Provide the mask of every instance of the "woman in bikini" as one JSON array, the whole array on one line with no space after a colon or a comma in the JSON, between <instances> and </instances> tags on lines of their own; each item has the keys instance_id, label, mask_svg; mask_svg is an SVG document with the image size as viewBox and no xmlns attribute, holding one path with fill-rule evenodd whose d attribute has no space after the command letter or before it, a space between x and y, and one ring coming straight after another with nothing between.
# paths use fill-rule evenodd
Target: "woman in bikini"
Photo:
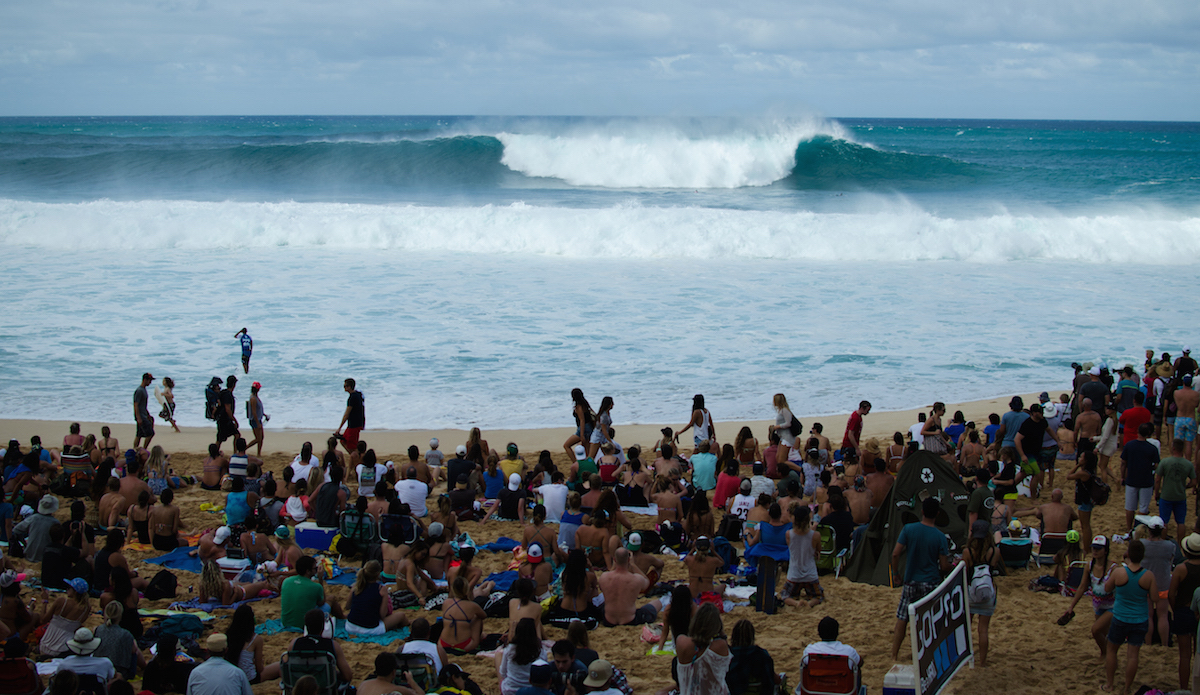
<instances>
[{"instance_id":1,"label":"woman in bikini","mask_svg":"<svg viewBox=\"0 0 1200 695\"><path fill-rule=\"evenodd\" d=\"M737 461L741 464L750 465L757 461L761 461L761 455L759 451L759 444L757 439L753 437L751 430L748 426L743 426L739 431L735 439L733 446Z\"/></svg>"},{"instance_id":2,"label":"woman in bikini","mask_svg":"<svg viewBox=\"0 0 1200 695\"><path fill-rule=\"evenodd\" d=\"M101 458L112 457L114 461L119 451L119 441L115 438L111 437L111 431L109 426L103 426L101 429L102 438L98 441L98 447L100 452Z\"/></svg>"},{"instance_id":3,"label":"woman in bikini","mask_svg":"<svg viewBox=\"0 0 1200 695\"><path fill-rule=\"evenodd\" d=\"M652 479L646 468L640 459L640 448L635 445L629 449L627 462L618 472L621 482L617 485L616 489L619 500L623 506L647 507Z\"/></svg>"},{"instance_id":4,"label":"woman in bikini","mask_svg":"<svg viewBox=\"0 0 1200 695\"><path fill-rule=\"evenodd\" d=\"M466 579L469 593L473 598L489 596L495 589L495 583L491 581L482 581L483 575L482 569L473 565L473 560L475 556L475 548L468 546L463 546L458 552L460 563L447 570L446 579L449 585L460 575Z\"/></svg>"},{"instance_id":5,"label":"woman in bikini","mask_svg":"<svg viewBox=\"0 0 1200 695\"><path fill-rule=\"evenodd\" d=\"M530 519L531 523L524 527L522 547L528 549L531 543L537 542L545 549L552 549L554 558L559 562L565 561L566 555L558 545L557 540L557 531L544 524L546 513L545 505L537 504L533 509Z\"/></svg>"},{"instance_id":6,"label":"woman in bikini","mask_svg":"<svg viewBox=\"0 0 1200 695\"><path fill-rule=\"evenodd\" d=\"M220 445L214 442L209 445L209 455L203 460L202 470L201 488L207 490L220 490L222 477L228 471L228 460L220 450Z\"/></svg>"},{"instance_id":7,"label":"woman in bikini","mask_svg":"<svg viewBox=\"0 0 1200 695\"><path fill-rule=\"evenodd\" d=\"M138 495L137 502L128 508L127 515L129 527L135 532L138 544L151 544L149 525L150 510L150 491L143 490Z\"/></svg>"},{"instance_id":8,"label":"woman in bikini","mask_svg":"<svg viewBox=\"0 0 1200 695\"><path fill-rule=\"evenodd\" d=\"M886 453L888 470L893 476L897 474L902 464L906 447L903 434L900 432L895 432L893 436L893 443L887 447Z\"/></svg>"},{"instance_id":9,"label":"woman in bikini","mask_svg":"<svg viewBox=\"0 0 1200 695\"><path fill-rule=\"evenodd\" d=\"M180 509L173 504L174 490L168 488L163 490L162 494L159 499L160 504L150 510L149 521L152 532L152 544L155 549L163 551L170 551L182 545L178 535L180 530L187 527L182 520Z\"/></svg>"},{"instance_id":10,"label":"woman in bikini","mask_svg":"<svg viewBox=\"0 0 1200 695\"><path fill-rule=\"evenodd\" d=\"M410 546L404 543L404 532L400 524L392 524L388 538L381 544L382 564L382 576L386 581L396 582L400 564L410 552Z\"/></svg>"},{"instance_id":11,"label":"woman in bikini","mask_svg":"<svg viewBox=\"0 0 1200 695\"><path fill-rule=\"evenodd\" d=\"M264 590L275 588L267 581L261 581L249 583L237 583L224 577L219 565L214 560L204 561L200 580L199 595L201 602L215 601L218 605L227 606L251 598L255 598Z\"/></svg>"},{"instance_id":12,"label":"woman in bikini","mask_svg":"<svg viewBox=\"0 0 1200 695\"><path fill-rule=\"evenodd\" d=\"M508 629L504 638L507 643L513 639L516 626L522 618L531 618L536 624L538 639L542 639L543 635L541 623L542 607L535 597L536 586L533 580L528 578L519 578L514 583L512 589L513 598L509 599L508 605L509 619Z\"/></svg>"},{"instance_id":13,"label":"woman in bikini","mask_svg":"<svg viewBox=\"0 0 1200 695\"><path fill-rule=\"evenodd\" d=\"M697 491L690 504L688 515L684 522L684 529L690 538L694 539L702 536L713 537L715 526L715 520L705 491Z\"/></svg>"},{"instance_id":14,"label":"woman in bikini","mask_svg":"<svg viewBox=\"0 0 1200 695\"><path fill-rule=\"evenodd\" d=\"M260 565L277 557L278 552L271 540L271 525L265 514L256 517L252 516L246 519L248 528L240 536L240 542L245 558L250 561L252 567ZM257 519L257 524L251 523Z\"/></svg>"},{"instance_id":15,"label":"woman in bikini","mask_svg":"<svg viewBox=\"0 0 1200 695\"><path fill-rule=\"evenodd\" d=\"M599 593L598 582L594 572L589 568L586 554L580 549L574 549L569 552L561 577L562 597L557 606L551 609L550 616L552 620L567 621L575 619L597 621L602 617L602 611L595 606L592 601Z\"/></svg>"},{"instance_id":16,"label":"woman in bikini","mask_svg":"<svg viewBox=\"0 0 1200 695\"><path fill-rule=\"evenodd\" d=\"M278 550L275 560L280 571L290 575L295 573L296 564L304 554L302 549L293 541L291 528L286 525L280 525L275 530L274 535Z\"/></svg>"},{"instance_id":17,"label":"woman in bikini","mask_svg":"<svg viewBox=\"0 0 1200 695\"><path fill-rule=\"evenodd\" d=\"M580 527L576 533L576 547L582 550L593 567L610 568L610 540L612 536L608 528L609 521L606 511L598 510L592 515L590 525Z\"/></svg>"},{"instance_id":18,"label":"woman in bikini","mask_svg":"<svg viewBox=\"0 0 1200 695\"><path fill-rule=\"evenodd\" d=\"M443 628L438 643L447 650L457 650L463 652L470 652L477 649L482 638L483 623L486 616L484 609L470 598L466 578L459 575L451 584L449 596L442 605Z\"/></svg>"},{"instance_id":19,"label":"woman in bikini","mask_svg":"<svg viewBox=\"0 0 1200 695\"><path fill-rule=\"evenodd\" d=\"M442 523L444 530L444 534L446 538L453 539L459 535L458 518L453 512L448 494L440 494L436 500L436 504L432 505L429 511L429 517L430 523Z\"/></svg>"},{"instance_id":20,"label":"woman in bikini","mask_svg":"<svg viewBox=\"0 0 1200 695\"><path fill-rule=\"evenodd\" d=\"M78 423L72 423L69 428L69 434L64 436L63 441L62 451L69 452L70 448L74 446L83 446L84 438L81 432L81 425Z\"/></svg>"}]
</instances>

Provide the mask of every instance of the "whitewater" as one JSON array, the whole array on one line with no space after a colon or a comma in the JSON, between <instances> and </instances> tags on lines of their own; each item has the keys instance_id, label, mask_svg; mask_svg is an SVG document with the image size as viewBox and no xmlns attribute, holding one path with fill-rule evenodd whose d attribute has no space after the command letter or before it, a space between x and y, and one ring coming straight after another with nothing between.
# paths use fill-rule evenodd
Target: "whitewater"
<instances>
[{"instance_id":1,"label":"whitewater","mask_svg":"<svg viewBox=\"0 0 1200 695\"><path fill-rule=\"evenodd\" d=\"M578 385L594 400L613 394L617 423L683 420L692 393L704 392L717 418L770 418L770 394L783 390L802 413L847 411L863 397L885 410L1064 386L1071 361L1140 362L1145 347L1174 351L1195 339L1188 305L1200 256L1200 128L1193 124L785 119L530 119L381 117L0 119L0 242L7 260L0 287L8 310L0 323L0 418L129 420L129 396L143 370L175 378L182 424L202 424L202 385L237 368L236 329L248 326L256 344L251 377L262 382L272 427L332 427L344 406L340 379L353 375L367 395L368 427L538 427L570 424L568 391Z\"/></svg>"}]
</instances>

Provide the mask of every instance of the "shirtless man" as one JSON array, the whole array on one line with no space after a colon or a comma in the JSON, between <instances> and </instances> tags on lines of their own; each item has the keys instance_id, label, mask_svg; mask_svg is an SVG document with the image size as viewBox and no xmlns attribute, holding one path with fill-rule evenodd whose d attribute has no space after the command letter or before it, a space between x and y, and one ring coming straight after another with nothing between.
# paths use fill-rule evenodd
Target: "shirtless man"
<instances>
[{"instance_id":1,"label":"shirtless man","mask_svg":"<svg viewBox=\"0 0 1200 695\"><path fill-rule=\"evenodd\" d=\"M631 553L631 564L636 570L645 575L650 582L648 589L653 587L661 576L665 565L661 559L651 554L642 551L642 534L635 532L630 534L625 544L625 548Z\"/></svg>"},{"instance_id":2,"label":"shirtless man","mask_svg":"<svg viewBox=\"0 0 1200 695\"><path fill-rule=\"evenodd\" d=\"M411 671L405 670L404 675L408 686L407 691L396 687L394 681L397 668L395 655L390 651L383 651L375 658L375 677L364 681L357 686L356 692L360 695L388 695L392 693L418 693L424 690L417 684Z\"/></svg>"},{"instance_id":3,"label":"shirtless man","mask_svg":"<svg viewBox=\"0 0 1200 695\"><path fill-rule=\"evenodd\" d=\"M201 561L217 560L226 557L226 544L232 532L228 526L221 526L213 531L203 534L199 542L198 554Z\"/></svg>"},{"instance_id":4,"label":"shirtless man","mask_svg":"<svg viewBox=\"0 0 1200 695\"><path fill-rule=\"evenodd\" d=\"M819 444L818 449L828 452L832 450L831 442L823 433L823 424L818 422L813 424L810 431L810 438L817 439Z\"/></svg>"},{"instance_id":5,"label":"shirtless man","mask_svg":"<svg viewBox=\"0 0 1200 695\"><path fill-rule=\"evenodd\" d=\"M986 451L986 447L981 443L978 431L974 430L970 430L967 434L967 440L959 451L959 459L960 471L976 469L984 465Z\"/></svg>"},{"instance_id":6,"label":"shirtless man","mask_svg":"<svg viewBox=\"0 0 1200 695\"><path fill-rule=\"evenodd\" d=\"M612 534L607 527L608 515L605 510L597 510L592 517L590 525L582 526L576 531L576 547L583 549L587 555L590 563L593 567L612 568L613 552L619 544L619 538Z\"/></svg>"},{"instance_id":7,"label":"shirtless man","mask_svg":"<svg viewBox=\"0 0 1200 695\"><path fill-rule=\"evenodd\" d=\"M99 503L98 523L105 528L117 528L120 524L120 512L128 508L124 497L120 491L120 480L116 478L110 478L106 485L107 492L103 495Z\"/></svg>"},{"instance_id":8,"label":"shirtless man","mask_svg":"<svg viewBox=\"0 0 1200 695\"><path fill-rule=\"evenodd\" d=\"M374 490L376 496L368 503L367 512L378 523L383 514L387 514L390 506L391 500L389 493L392 489L386 480L381 480L376 483Z\"/></svg>"},{"instance_id":9,"label":"shirtless man","mask_svg":"<svg viewBox=\"0 0 1200 695\"><path fill-rule=\"evenodd\" d=\"M1042 533L1065 534L1071 527L1072 522L1079 519L1078 513L1072 506L1063 502L1063 490L1055 489L1052 493L1050 502L1034 507L1019 510L1013 515L1017 517L1034 516L1042 520Z\"/></svg>"},{"instance_id":10,"label":"shirtless man","mask_svg":"<svg viewBox=\"0 0 1200 695\"><path fill-rule=\"evenodd\" d=\"M1096 440L1100 434L1103 422L1100 415L1093 410L1093 404L1090 398L1084 398L1080 405L1080 411L1075 421L1074 435L1073 439L1077 457L1086 452L1095 450Z\"/></svg>"},{"instance_id":11,"label":"shirtless man","mask_svg":"<svg viewBox=\"0 0 1200 695\"><path fill-rule=\"evenodd\" d=\"M663 444L659 458L655 460L653 467L656 476L664 476L669 477L670 471L679 469L678 461L674 457L674 447L669 444Z\"/></svg>"},{"instance_id":12,"label":"shirtless man","mask_svg":"<svg viewBox=\"0 0 1200 695\"><path fill-rule=\"evenodd\" d=\"M881 459L875 459L875 470L865 477L865 485L872 495L870 506L874 509L880 508L895 482L893 476L887 473L887 462Z\"/></svg>"},{"instance_id":13,"label":"shirtless man","mask_svg":"<svg viewBox=\"0 0 1200 695\"><path fill-rule=\"evenodd\" d=\"M689 579L689 587L694 597L698 598L705 593L711 593L724 594L726 586L719 582L714 582L714 577L725 565L724 559L711 552L712 547L711 540L704 535L695 540L693 552L688 554L684 561L688 569Z\"/></svg>"},{"instance_id":14,"label":"shirtless man","mask_svg":"<svg viewBox=\"0 0 1200 695\"><path fill-rule=\"evenodd\" d=\"M659 476L656 480L650 500L658 506L657 523L661 524L668 521L673 522L678 522L682 520L680 495L671 489L671 484L668 478Z\"/></svg>"},{"instance_id":15,"label":"shirtless man","mask_svg":"<svg viewBox=\"0 0 1200 695\"><path fill-rule=\"evenodd\" d=\"M408 591L422 601L437 591L436 586L424 568L430 557L429 547L422 541L418 540L412 544L410 552L400 563L398 568L395 589Z\"/></svg>"},{"instance_id":16,"label":"shirtless man","mask_svg":"<svg viewBox=\"0 0 1200 695\"><path fill-rule=\"evenodd\" d=\"M553 567L548 563L544 561L544 550L540 543L535 542L529 545L526 555L526 561L518 567L518 576L530 579L535 583L535 597L539 603L551 596L550 585L554 577Z\"/></svg>"},{"instance_id":17,"label":"shirtless man","mask_svg":"<svg viewBox=\"0 0 1200 695\"><path fill-rule=\"evenodd\" d=\"M874 492L869 489L864 479L860 476L856 478L854 489L846 490L844 497L856 525L868 524L878 505L874 504ZM877 458L876 463L881 464L886 471L886 462ZM881 474L889 478L892 477L885 472Z\"/></svg>"},{"instance_id":18,"label":"shirtless man","mask_svg":"<svg viewBox=\"0 0 1200 695\"><path fill-rule=\"evenodd\" d=\"M433 522L429 527L427 532L428 542L428 559L424 566L428 575L434 579L444 579L446 570L449 566L454 553L453 549L444 538L444 525L439 522Z\"/></svg>"},{"instance_id":19,"label":"shirtless man","mask_svg":"<svg viewBox=\"0 0 1200 695\"><path fill-rule=\"evenodd\" d=\"M142 464L139 458L134 460L130 465L125 477L120 479L119 489L124 501L122 510L126 510L131 506L136 503L142 490L150 495L149 503L153 506L157 501L157 496L150 492L149 484L140 478Z\"/></svg>"},{"instance_id":20,"label":"shirtless man","mask_svg":"<svg viewBox=\"0 0 1200 695\"><path fill-rule=\"evenodd\" d=\"M654 621L662 607L662 603L656 599L640 607L635 607L637 598L649 587L649 580L640 573L630 571L631 553L624 548L620 548L614 553L612 569L599 577L598 582L605 599L604 604L604 621L607 626L647 624Z\"/></svg>"},{"instance_id":21,"label":"shirtless man","mask_svg":"<svg viewBox=\"0 0 1200 695\"><path fill-rule=\"evenodd\" d=\"M1196 414L1198 405L1200 405L1200 391L1193 389L1193 376L1189 373L1184 376L1181 385L1174 391L1174 400L1177 410L1175 422L1174 437L1185 442L1185 458L1195 461L1200 460L1200 457L1195 456L1194 443L1197 432Z\"/></svg>"}]
</instances>

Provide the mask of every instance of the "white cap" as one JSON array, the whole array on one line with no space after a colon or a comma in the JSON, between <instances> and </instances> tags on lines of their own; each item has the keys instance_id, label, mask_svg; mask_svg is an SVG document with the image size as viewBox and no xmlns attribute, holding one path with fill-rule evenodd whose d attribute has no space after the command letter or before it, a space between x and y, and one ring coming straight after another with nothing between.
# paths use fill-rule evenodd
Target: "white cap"
<instances>
[{"instance_id":1,"label":"white cap","mask_svg":"<svg viewBox=\"0 0 1200 695\"><path fill-rule=\"evenodd\" d=\"M231 534L231 529L227 526L221 526L216 531L214 535L214 542L218 544L223 544L228 540Z\"/></svg>"},{"instance_id":2,"label":"white cap","mask_svg":"<svg viewBox=\"0 0 1200 695\"><path fill-rule=\"evenodd\" d=\"M435 449L439 446L439 442L438 438L431 438L429 441L429 445L430 447Z\"/></svg>"},{"instance_id":3,"label":"white cap","mask_svg":"<svg viewBox=\"0 0 1200 695\"><path fill-rule=\"evenodd\" d=\"M1102 370L1097 366L1093 366L1088 372L1089 375L1096 376L1100 376Z\"/></svg>"},{"instance_id":4,"label":"white cap","mask_svg":"<svg viewBox=\"0 0 1200 695\"><path fill-rule=\"evenodd\" d=\"M586 458L586 450L582 444L578 444L574 446L574 455L577 460L582 460Z\"/></svg>"},{"instance_id":5,"label":"white cap","mask_svg":"<svg viewBox=\"0 0 1200 695\"><path fill-rule=\"evenodd\" d=\"M508 482L508 489L511 491L517 491L520 487L522 480L520 474L514 473L510 475Z\"/></svg>"},{"instance_id":6,"label":"white cap","mask_svg":"<svg viewBox=\"0 0 1200 695\"><path fill-rule=\"evenodd\" d=\"M1182 349L1182 352L1186 354L1191 352L1191 349L1189 345L1185 345Z\"/></svg>"},{"instance_id":7,"label":"white cap","mask_svg":"<svg viewBox=\"0 0 1200 695\"><path fill-rule=\"evenodd\" d=\"M1152 528L1165 528L1164 522L1162 518L1158 516L1153 516L1148 519L1146 523L1147 527Z\"/></svg>"},{"instance_id":8,"label":"white cap","mask_svg":"<svg viewBox=\"0 0 1200 695\"><path fill-rule=\"evenodd\" d=\"M465 445L458 445L456 449L456 454L461 456L465 456L467 452Z\"/></svg>"}]
</instances>

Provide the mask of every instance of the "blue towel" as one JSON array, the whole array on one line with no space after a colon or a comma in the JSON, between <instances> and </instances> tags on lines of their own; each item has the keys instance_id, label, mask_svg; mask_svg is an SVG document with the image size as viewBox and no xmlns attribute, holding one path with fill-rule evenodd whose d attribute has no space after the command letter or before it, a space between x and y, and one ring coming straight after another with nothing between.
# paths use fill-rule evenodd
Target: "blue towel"
<instances>
[{"instance_id":1,"label":"blue towel","mask_svg":"<svg viewBox=\"0 0 1200 695\"><path fill-rule=\"evenodd\" d=\"M744 556L747 560L755 560L754 566L758 557L770 557L779 562L785 562L790 561L790 553L788 547L784 545L764 543L759 543L751 546L745 551Z\"/></svg>"},{"instance_id":2,"label":"blue towel","mask_svg":"<svg viewBox=\"0 0 1200 695\"><path fill-rule=\"evenodd\" d=\"M491 581L495 583L495 591L502 591L506 592L510 590L512 586L518 578L518 572L514 570L494 573L487 576L485 581Z\"/></svg>"},{"instance_id":3,"label":"blue towel","mask_svg":"<svg viewBox=\"0 0 1200 695\"><path fill-rule=\"evenodd\" d=\"M259 597L251 598L240 601L228 606L222 605L215 601L201 602L200 597L194 597L185 601L179 602L175 602L169 605L169 610L201 610L209 613L218 608L234 610L242 605L257 601L264 600L263 597ZM277 598L279 594L273 594L269 598Z\"/></svg>"},{"instance_id":4,"label":"blue towel","mask_svg":"<svg viewBox=\"0 0 1200 695\"><path fill-rule=\"evenodd\" d=\"M499 552L510 552L515 548L521 546L520 542L507 537L499 537L496 541L478 546L478 551Z\"/></svg>"},{"instance_id":5,"label":"blue towel","mask_svg":"<svg viewBox=\"0 0 1200 695\"><path fill-rule=\"evenodd\" d=\"M388 631L381 635L352 635L345 630L345 620L335 620L334 639L339 640L346 640L364 643L373 643L383 645L387 645L399 640L407 639L410 633L409 627ZM299 634L303 632L300 628L296 628L284 626L281 620L271 619L257 625L255 629L257 634L273 635L282 632L294 632Z\"/></svg>"},{"instance_id":6,"label":"blue towel","mask_svg":"<svg viewBox=\"0 0 1200 695\"><path fill-rule=\"evenodd\" d=\"M340 585L347 586L353 586L355 582L357 569L349 568L345 568L337 567L342 571L332 578L325 581L328 584Z\"/></svg>"},{"instance_id":7,"label":"blue towel","mask_svg":"<svg viewBox=\"0 0 1200 695\"><path fill-rule=\"evenodd\" d=\"M145 559L145 562L161 565L168 568L200 574L202 571L202 561L197 557L192 557L188 555L189 552L196 549L191 547L179 547L164 555L154 558Z\"/></svg>"}]
</instances>

